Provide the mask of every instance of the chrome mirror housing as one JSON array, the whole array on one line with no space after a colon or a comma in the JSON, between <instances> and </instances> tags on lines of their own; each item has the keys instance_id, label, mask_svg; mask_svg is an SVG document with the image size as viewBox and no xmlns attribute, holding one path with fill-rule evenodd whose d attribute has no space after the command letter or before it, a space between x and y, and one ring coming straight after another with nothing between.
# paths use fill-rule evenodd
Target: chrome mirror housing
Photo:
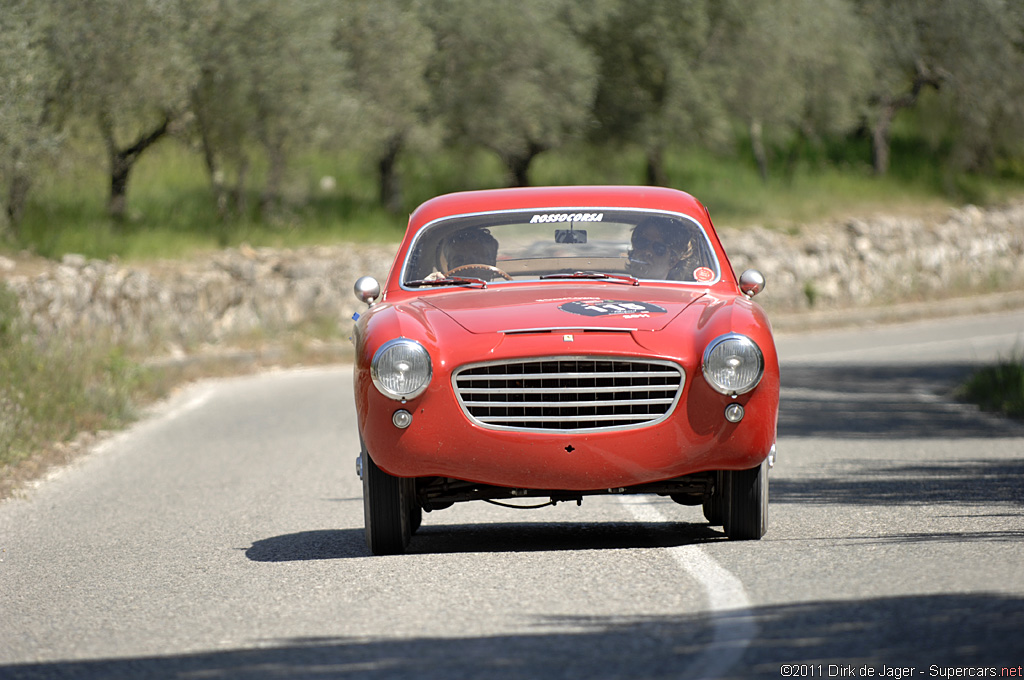
<instances>
[{"instance_id":1,"label":"chrome mirror housing","mask_svg":"<svg viewBox=\"0 0 1024 680\"><path fill-rule=\"evenodd\" d=\"M371 307L380 295L381 291L379 282L371 276L362 276L354 283L354 293L359 300Z\"/></svg>"},{"instance_id":2,"label":"chrome mirror housing","mask_svg":"<svg viewBox=\"0 0 1024 680\"><path fill-rule=\"evenodd\" d=\"M754 269L748 269L741 274L739 278L739 283L740 289L745 296L751 298L763 291L765 287L766 283L764 275L758 270Z\"/></svg>"}]
</instances>

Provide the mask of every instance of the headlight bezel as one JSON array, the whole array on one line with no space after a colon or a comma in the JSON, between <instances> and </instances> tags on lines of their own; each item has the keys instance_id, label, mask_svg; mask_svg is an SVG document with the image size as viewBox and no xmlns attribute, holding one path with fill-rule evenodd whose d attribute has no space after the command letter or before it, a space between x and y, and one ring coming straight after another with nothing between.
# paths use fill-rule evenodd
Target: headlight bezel
<instances>
[{"instance_id":1,"label":"headlight bezel","mask_svg":"<svg viewBox=\"0 0 1024 680\"><path fill-rule=\"evenodd\" d=\"M390 399L403 402L420 396L428 387L432 379L432 363L429 353L421 343L409 338L400 337L390 340L379 347L374 354L370 367L371 380L379 392ZM415 358L422 361L425 365L418 373L412 389L403 392L395 388L394 376L397 371L396 365L401 360L401 356L396 357L394 353L404 350L415 353Z\"/></svg>"},{"instance_id":2,"label":"headlight bezel","mask_svg":"<svg viewBox=\"0 0 1024 680\"><path fill-rule=\"evenodd\" d=\"M721 394L733 397L750 392L757 387L764 375L765 365L763 352L754 340L748 336L738 333L728 333L717 337L708 344L704 351L701 364L701 370L705 380L710 387ZM744 351L752 351L755 364L753 368L754 377L743 383L724 384L718 373L725 368L718 363L725 359L716 356L716 351L723 349L728 342L731 346L738 342ZM735 351L728 356L736 356ZM743 369L749 371L749 366Z\"/></svg>"}]
</instances>

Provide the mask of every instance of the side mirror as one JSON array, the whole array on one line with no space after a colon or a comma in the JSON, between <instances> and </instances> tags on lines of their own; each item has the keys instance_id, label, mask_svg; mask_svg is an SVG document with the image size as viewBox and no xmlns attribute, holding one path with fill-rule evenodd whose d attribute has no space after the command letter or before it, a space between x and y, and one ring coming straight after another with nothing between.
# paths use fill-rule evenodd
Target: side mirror
<instances>
[{"instance_id":1,"label":"side mirror","mask_svg":"<svg viewBox=\"0 0 1024 680\"><path fill-rule=\"evenodd\" d=\"M764 276L760 271L753 269L748 269L741 274L739 278L740 291L750 299L764 290L766 283Z\"/></svg>"},{"instance_id":2,"label":"side mirror","mask_svg":"<svg viewBox=\"0 0 1024 680\"><path fill-rule=\"evenodd\" d=\"M370 276L362 276L354 283L354 292L358 300L370 306L372 306L381 293L380 284L376 279Z\"/></svg>"}]
</instances>

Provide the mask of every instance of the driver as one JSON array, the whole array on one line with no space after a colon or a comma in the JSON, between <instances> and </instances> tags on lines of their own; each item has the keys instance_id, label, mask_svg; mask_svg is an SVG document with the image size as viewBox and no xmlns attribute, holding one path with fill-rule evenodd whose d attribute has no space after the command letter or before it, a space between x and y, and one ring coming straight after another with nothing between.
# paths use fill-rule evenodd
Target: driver
<instances>
[{"instance_id":1,"label":"driver","mask_svg":"<svg viewBox=\"0 0 1024 680\"><path fill-rule=\"evenodd\" d=\"M438 268L446 276L456 269L468 265L480 265L480 269L472 273L477 277L487 269L495 267L497 259L498 243L488 229L477 227L469 227L456 232L446 237L439 246L437 257Z\"/></svg>"}]
</instances>

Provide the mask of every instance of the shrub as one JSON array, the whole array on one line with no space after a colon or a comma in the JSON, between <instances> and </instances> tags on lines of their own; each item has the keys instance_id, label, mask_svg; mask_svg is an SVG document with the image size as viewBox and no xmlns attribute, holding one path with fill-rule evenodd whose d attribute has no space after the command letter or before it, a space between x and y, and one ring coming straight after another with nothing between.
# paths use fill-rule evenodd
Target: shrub
<instances>
[{"instance_id":1,"label":"shrub","mask_svg":"<svg viewBox=\"0 0 1024 680\"><path fill-rule=\"evenodd\" d=\"M975 372L961 387L960 394L966 400L976 404L984 410L1001 413L1016 418L1024 418L1024 353L1020 353L1016 358L1002 361L995 365L982 368Z\"/></svg>"}]
</instances>

